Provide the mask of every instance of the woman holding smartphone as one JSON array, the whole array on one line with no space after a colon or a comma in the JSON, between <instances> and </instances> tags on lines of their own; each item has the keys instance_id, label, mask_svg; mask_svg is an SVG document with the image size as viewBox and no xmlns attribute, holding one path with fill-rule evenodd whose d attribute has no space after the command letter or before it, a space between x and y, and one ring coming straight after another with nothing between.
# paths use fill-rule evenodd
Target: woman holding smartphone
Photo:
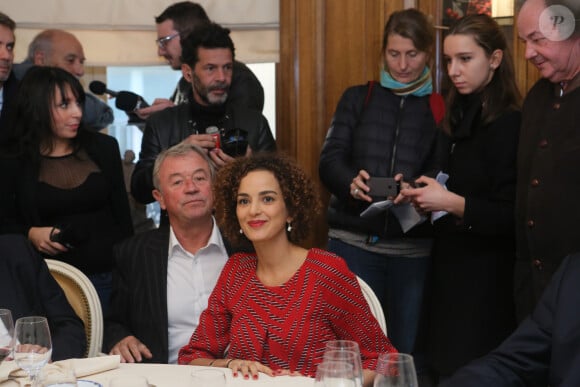
<instances>
[{"instance_id":1,"label":"woman holding smartphone","mask_svg":"<svg viewBox=\"0 0 580 387\"><path fill-rule=\"evenodd\" d=\"M431 244L431 230L427 222L404 234L398 221L390 210L366 217L359 216L373 200L386 200L395 176L401 172L406 178L417 177L436 168L435 144L438 137L437 121L441 118L438 114L443 112L443 102L440 96L432 92L431 72L428 66L434 35L433 27L424 14L414 8L392 13L384 29L380 81L348 88L339 102L321 153L319 171L322 182L332 195L328 211L329 235L328 249L345 259L350 269L369 284L379 299L385 310L389 336L399 352L414 353L425 279L429 265Z\"/></svg>"},{"instance_id":2,"label":"woman holding smartphone","mask_svg":"<svg viewBox=\"0 0 580 387\"><path fill-rule=\"evenodd\" d=\"M517 149L520 123L520 97L515 81L513 64L502 30L492 18L486 15L471 15L459 20L449 31L444 41L444 52L448 74L453 86L448 95L445 128L451 139L443 172L449 176L445 186L424 175L415 181L425 187L404 189L400 192L422 212L442 211L434 222L435 235L431 287L427 291L430 297L428 342L430 367L443 380L461 366L495 348L515 327L512 280L515 255L514 212Z\"/></svg>"}]
</instances>

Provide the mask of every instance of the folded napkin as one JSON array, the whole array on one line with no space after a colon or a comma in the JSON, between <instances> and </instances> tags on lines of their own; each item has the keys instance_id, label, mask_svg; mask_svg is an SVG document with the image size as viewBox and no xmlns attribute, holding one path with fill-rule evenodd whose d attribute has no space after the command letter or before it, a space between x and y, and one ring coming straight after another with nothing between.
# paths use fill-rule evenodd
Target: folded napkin
<instances>
[{"instance_id":1,"label":"folded napkin","mask_svg":"<svg viewBox=\"0 0 580 387\"><path fill-rule=\"evenodd\" d=\"M80 378L118 368L120 363L120 355L107 356L87 358L77 359L68 359L48 364L43 368L42 372L47 374L60 373L65 369L73 369L77 378ZM27 373L17 366L15 361L5 361L0 366L0 383L10 379L18 378L21 385L28 382Z\"/></svg>"},{"instance_id":2,"label":"folded napkin","mask_svg":"<svg viewBox=\"0 0 580 387\"><path fill-rule=\"evenodd\" d=\"M17 366L15 361L3 361L0 365L0 383L4 382L10 379L10 373L14 371L19 369L19 367Z\"/></svg>"}]
</instances>

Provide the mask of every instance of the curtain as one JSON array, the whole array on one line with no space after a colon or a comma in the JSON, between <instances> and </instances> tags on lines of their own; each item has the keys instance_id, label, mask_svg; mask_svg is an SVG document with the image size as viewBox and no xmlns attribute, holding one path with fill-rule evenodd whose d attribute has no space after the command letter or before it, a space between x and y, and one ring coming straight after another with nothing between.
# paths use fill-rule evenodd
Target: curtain
<instances>
[{"instance_id":1,"label":"curtain","mask_svg":"<svg viewBox=\"0 0 580 387\"><path fill-rule=\"evenodd\" d=\"M157 49L155 43L156 35L154 17L158 15L169 5L175 2L170 0L2 0L2 11L16 21L16 63L25 58L28 44L37 33L48 28L59 28L74 33L82 43L89 66L124 65L143 65L164 64L163 60L157 57ZM279 8L278 0L201 0L197 2L202 5L211 19L232 30L232 36L236 49L236 58L245 62L277 62L279 55L279 37L278 30Z\"/></svg>"}]
</instances>

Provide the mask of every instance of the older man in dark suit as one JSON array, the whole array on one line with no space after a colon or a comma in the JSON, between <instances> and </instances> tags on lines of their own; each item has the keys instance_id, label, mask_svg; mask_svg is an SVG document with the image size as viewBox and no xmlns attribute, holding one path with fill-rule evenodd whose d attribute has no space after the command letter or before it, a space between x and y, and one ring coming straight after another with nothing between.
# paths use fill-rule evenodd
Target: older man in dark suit
<instances>
[{"instance_id":1,"label":"older man in dark suit","mask_svg":"<svg viewBox=\"0 0 580 387\"><path fill-rule=\"evenodd\" d=\"M153 171L154 188L153 195L169 216L169 226L137 235L121 243L114 251L113 290L110 315L106 318L104 348L112 354L119 354L124 362L176 363L178 350L187 342L198 323L199 315L207 306L207 300L228 257L225 245L212 215L213 197L211 184L214 174L214 167L204 150L194 145L181 143L162 152L156 159Z\"/></svg>"},{"instance_id":2,"label":"older man in dark suit","mask_svg":"<svg viewBox=\"0 0 580 387\"><path fill-rule=\"evenodd\" d=\"M0 235L0 308L10 309L15 320L21 317L36 315L46 317L49 324L53 346L52 361L84 356L86 348L86 338L83 324L68 302L62 290L50 273L45 262L36 252L24 236L15 234Z\"/></svg>"},{"instance_id":3,"label":"older man in dark suit","mask_svg":"<svg viewBox=\"0 0 580 387\"><path fill-rule=\"evenodd\" d=\"M553 278L533 312L498 348L488 355L459 370L452 378L443 383L440 387L483 387L550 386L555 387L580 386L580 252L566 258Z\"/></svg>"}]
</instances>

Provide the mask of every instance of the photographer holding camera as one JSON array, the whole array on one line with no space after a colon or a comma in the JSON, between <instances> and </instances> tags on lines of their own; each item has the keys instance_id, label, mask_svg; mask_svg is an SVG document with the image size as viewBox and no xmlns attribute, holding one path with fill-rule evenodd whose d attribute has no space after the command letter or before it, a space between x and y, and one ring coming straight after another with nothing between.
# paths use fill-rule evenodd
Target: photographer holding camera
<instances>
[{"instance_id":1,"label":"photographer holding camera","mask_svg":"<svg viewBox=\"0 0 580 387\"><path fill-rule=\"evenodd\" d=\"M160 152L182 141L197 145L207 150L209 157L219 167L239 156L258 151L274 151L276 146L266 118L260 112L228 104L228 95L232 77L234 56L235 49L228 30L214 23L209 23L181 40L182 50L182 72L185 79L192 85L193 99L186 103L160 111L150 116L145 127L139 159L131 179L131 192L137 201L146 204L154 200L152 194L153 187L152 172L155 159Z\"/></svg>"}]
</instances>

